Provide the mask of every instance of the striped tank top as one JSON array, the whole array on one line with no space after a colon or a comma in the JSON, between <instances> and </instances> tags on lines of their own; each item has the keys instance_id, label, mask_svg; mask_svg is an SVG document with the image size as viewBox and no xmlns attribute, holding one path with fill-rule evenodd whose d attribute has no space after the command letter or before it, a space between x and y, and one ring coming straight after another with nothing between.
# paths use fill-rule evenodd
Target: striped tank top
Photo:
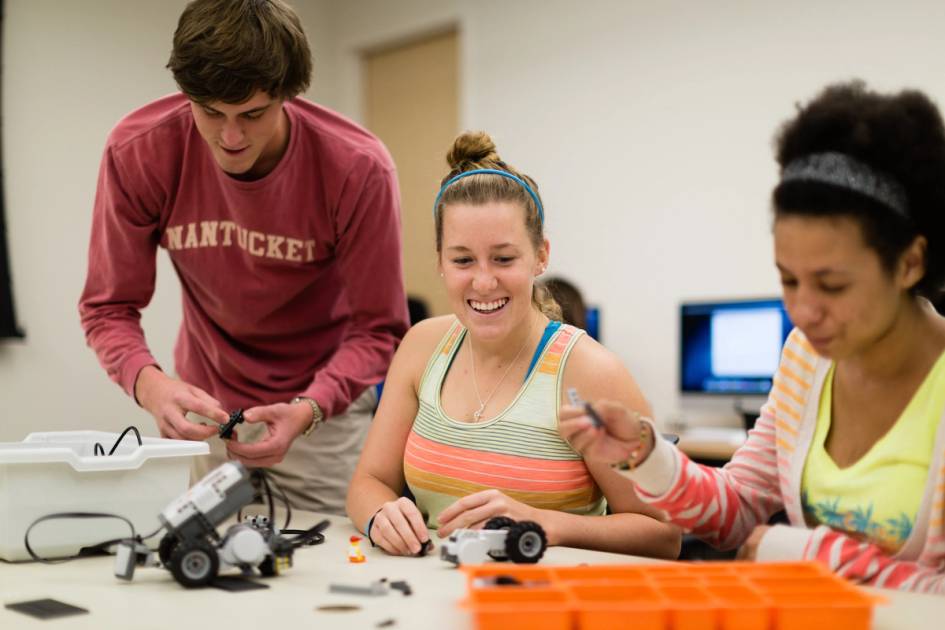
<instances>
[{"instance_id":1,"label":"striped tank top","mask_svg":"<svg viewBox=\"0 0 945 630\"><path fill-rule=\"evenodd\" d=\"M404 467L405 480L429 528L436 528L439 513L459 498L482 490L497 489L513 499L537 508L559 510L584 515L599 515L605 513L606 501L580 456L558 434L558 409L561 398L562 377L568 354L584 331L568 325L561 325L552 335L513 401L493 419L479 423L461 422L448 417L439 402L442 383L467 331L457 322L452 325L428 363L420 384L418 412L405 448Z\"/></svg>"}]
</instances>

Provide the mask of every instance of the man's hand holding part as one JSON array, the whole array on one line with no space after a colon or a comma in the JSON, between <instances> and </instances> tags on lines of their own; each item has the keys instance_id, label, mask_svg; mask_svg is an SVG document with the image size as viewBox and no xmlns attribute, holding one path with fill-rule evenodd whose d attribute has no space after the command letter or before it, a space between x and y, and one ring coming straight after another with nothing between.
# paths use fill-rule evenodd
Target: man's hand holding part
<instances>
[{"instance_id":1,"label":"man's hand holding part","mask_svg":"<svg viewBox=\"0 0 945 630\"><path fill-rule=\"evenodd\" d=\"M135 397L139 404L155 418L161 437L175 439L201 441L217 434L218 428L194 423L185 417L189 411L222 424L227 422L229 414L223 410L219 402L200 388L167 376L155 366L146 366L140 370L134 388Z\"/></svg>"}]
</instances>

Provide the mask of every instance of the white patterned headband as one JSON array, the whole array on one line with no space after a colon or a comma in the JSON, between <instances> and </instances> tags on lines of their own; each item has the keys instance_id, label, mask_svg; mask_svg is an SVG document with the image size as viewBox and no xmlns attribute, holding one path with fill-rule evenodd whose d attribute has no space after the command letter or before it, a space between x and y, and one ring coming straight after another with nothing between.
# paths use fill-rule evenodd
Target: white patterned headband
<instances>
[{"instance_id":1,"label":"white patterned headband","mask_svg":"<svg viewBox=\"0 0 945 630\"><path fill-rule=\"evenodd\" d=\"M894 177L874 169L870 166L848 155L836 151L805 155L792 161L782 171L781 182L804 181L823 183L850 190L881 203L905 218L909 218L907 193L904 188Z\"/></svg>"}]
</instances>

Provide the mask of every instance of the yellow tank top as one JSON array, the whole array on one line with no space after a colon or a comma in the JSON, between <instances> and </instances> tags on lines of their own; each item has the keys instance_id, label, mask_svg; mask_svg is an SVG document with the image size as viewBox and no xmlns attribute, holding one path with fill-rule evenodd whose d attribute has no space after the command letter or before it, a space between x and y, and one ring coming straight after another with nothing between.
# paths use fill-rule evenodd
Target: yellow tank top
<instances>
[{"instance_id":1,"label":"yellow tank top","mask_svg":"<svg viewBox=\"0 0 945 630\"><path fill-rule=\"evenodd\" d=\"M833 365L828 372L820 398L815 432L803 473L801 490L805 517L811 525L823 524L859 539L875 543L889 553L897 553L911 533L923 496L932 456L935 434L945 407L945 352L936 362L892 428L874 444L864 456L847 468L838 468L823 446L831 424Z\"/></svg>"}]
</instances>

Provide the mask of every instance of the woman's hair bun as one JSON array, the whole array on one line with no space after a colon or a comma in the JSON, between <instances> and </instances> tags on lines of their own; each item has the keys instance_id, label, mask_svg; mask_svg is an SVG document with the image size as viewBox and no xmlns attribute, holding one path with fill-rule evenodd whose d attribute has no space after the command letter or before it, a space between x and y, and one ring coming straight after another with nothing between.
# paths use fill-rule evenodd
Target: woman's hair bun
<instances>
[{"instance_id":1,"label":"woman's hair bun","mask_svg":"<svg viewBox=\"0 0 945 630\"><path fill-rule=\"evenodd\" d=\"M451 170L468 170L463 168L464 165L481 165L485 163L495 164L500 162L493 139L487 133L480 131L467 131L457 137L446 157Z\"/></svg>"}]
</instances>

